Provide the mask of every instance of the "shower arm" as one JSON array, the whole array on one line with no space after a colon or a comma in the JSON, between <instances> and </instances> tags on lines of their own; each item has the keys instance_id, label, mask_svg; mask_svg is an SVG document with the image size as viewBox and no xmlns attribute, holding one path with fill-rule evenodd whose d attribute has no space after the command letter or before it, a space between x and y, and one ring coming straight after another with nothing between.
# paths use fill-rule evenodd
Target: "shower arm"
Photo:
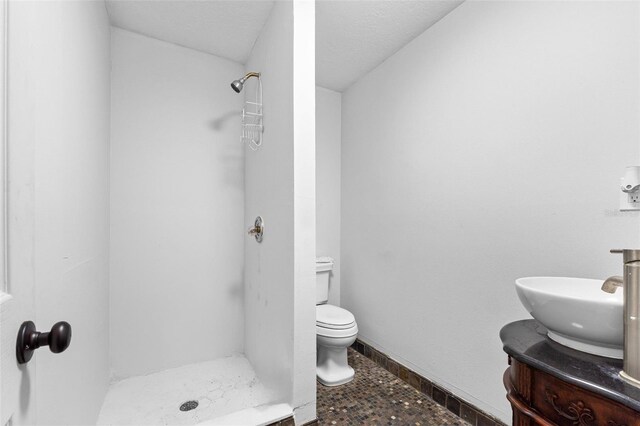
<instances>
[{"instance_id":1,"label":"shower arm","mask_svg":"<svg viewBox=\"0 0 640 426\"><path fill-rule=\"evenodd\" d=\"M248 72L243 78L242 80L245 80L251 77L255 77L260 78L260 75L262 75L258 72Z\"/></svg>"}]
</instances>

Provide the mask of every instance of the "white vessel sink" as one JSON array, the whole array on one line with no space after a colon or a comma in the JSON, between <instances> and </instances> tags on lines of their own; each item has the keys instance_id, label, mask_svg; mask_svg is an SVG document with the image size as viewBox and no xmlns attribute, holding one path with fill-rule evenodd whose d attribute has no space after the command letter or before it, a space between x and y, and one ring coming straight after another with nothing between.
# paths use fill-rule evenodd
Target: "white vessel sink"
<instances>
[{"instance_id":1,"label":"white vessel sink","mask_svg":"<svg viewBox=\"0 0 640 426\"><path fill-rule=\"evenodd\" d=\"M531 315L548 329L548 337L557 342L574 349L606 357L622 359L623 351L623 289L619 288L613 295L601 290L602 280L557 277L528 277L516 279L516 289L521 302Z\"/></svg>"}]
</instances>

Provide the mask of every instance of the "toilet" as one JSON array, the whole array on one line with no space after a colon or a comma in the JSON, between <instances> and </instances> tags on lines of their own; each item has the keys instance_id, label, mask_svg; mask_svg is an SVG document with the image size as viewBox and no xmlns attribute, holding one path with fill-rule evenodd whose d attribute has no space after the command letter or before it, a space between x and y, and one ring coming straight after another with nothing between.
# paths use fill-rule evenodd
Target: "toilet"
<instances>
[{"instance_id":1,"label":"toilet","mask_svg":"<svg viewBox=\"0 0 640 426\"><path fill-rule=\"evenodd\" d=\"M353 314L347 310L327 303L329 292L329 280L333 266L333 260L329 258L317 258L316 263L316 323L317 345L317 381L326 386L336 386L350 382L354 377L355 372L347 363L347 348L355 342L358 330Z\"/></svg>"}]
</instances>

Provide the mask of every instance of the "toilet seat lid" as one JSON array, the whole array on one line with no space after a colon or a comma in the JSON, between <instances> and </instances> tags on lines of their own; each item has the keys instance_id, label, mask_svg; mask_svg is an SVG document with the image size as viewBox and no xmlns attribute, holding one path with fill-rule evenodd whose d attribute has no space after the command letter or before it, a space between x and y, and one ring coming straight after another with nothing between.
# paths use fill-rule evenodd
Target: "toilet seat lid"
<instances>
[{"instance_id":1,"label":"toilet seat lid","mask_svg":"<svg viewBox=\"0 0 640 426\"><path fill-rule=\"evenodd\" d=\"M355 318L352 313L342 308L333 305L325 304L316 306L316 320L317 326L327 328L335 329L350 328L355 322Z\"/></svg>"}]
</instances>

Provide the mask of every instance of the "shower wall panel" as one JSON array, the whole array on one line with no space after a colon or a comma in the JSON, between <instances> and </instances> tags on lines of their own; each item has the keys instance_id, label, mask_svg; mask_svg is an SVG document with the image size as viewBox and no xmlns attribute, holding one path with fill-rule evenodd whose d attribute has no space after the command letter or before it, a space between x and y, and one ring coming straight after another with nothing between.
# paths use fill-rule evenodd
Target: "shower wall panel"
<instances>
[{"instance_id":1,"label":"shower wall panel","mask_svg":"<svg viewBox=\"0 0 640 426\"><path fill-rule=\"evenodd\" d=\"M315 418L315 272L314 268L315 246L315 109L314 3L284 1L277 2L254 47L247 65L247 71L261 71L264 91L264 118L265 128L263 145L257 152L245 147L246 161L245 225L249 226L259 214L265 219L265 233L263 243L247 238L245 244L245 352L262 381L278 390L283 400L292 404L296 413L296 423L302 423ZM256 82L254 78L246 85L243 93L248 97L253 95Z\"/></svg>"},{"instance_id":2,"label":"shower wall panel","mask_svg":"<svg viewBox=\"0 0 640 426\"><path fill-rule=\"evenodd\" d=\"M244 155L239 139L242 98L229 88L229 83L244 71L242 65L218 57L114 28L112 34L111 243L111 359L114 376L121 377L143 374L189 363L209 360L243 351L243 325Z\"/></svg>"}]
</instances>

